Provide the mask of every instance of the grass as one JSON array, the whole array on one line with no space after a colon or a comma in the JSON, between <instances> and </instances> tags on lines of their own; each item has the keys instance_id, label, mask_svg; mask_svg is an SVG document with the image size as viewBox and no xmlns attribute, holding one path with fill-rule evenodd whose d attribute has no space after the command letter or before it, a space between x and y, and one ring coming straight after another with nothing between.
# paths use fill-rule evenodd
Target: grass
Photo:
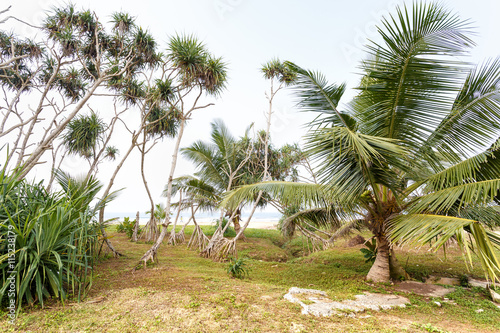
<instances>
[{"instance_id":1,"label":"grass","mask_svg":"<svg viewBox=\"0 0 500 333\"><path fill-rule=\"evenodd\" d=\"M299 305L284 301L283 296L291 286L324 290L334 300L349 299L364 291L394 293L393 285L370 285L363 280L371 265L365 263L359 246L348 249L341 240L334 248L298 258L293 250L301 247L300 241L285 242L276 230L249 229L246 233L247 242L238 243L239 257L250 258L245 262L250 269L249 279L232 279L227 273L228 263L218 263L202 258L184 245L172 246L162 245L159 254L159 264L138 270L133 270L142 254L149 248L150 244L129 242L124 235L111 232L113 245L127 257L105 259L98 266L89 297L82 303L68 303L64 306L56 300L48 303L48 307L41 309L37 306L23 310L13 327L7 322L5 313L0 313L0 331L47 332L238 332L492 332L500 330L499 309L489 301L485 290L456 287L456 291L448 296L456 305L442 302L442 306L438 308L433 299L409 294L412 305L405 308L378 312L368 311L370 317L361 319L335 316L318 318L301 314ZM443 253L428 253L426 249L414 250L403 249L398 251L399 260L413 275L459 276L465 272L464 262L456 251L451 250L445 259ZM480 268L476 266L468 275L482 277ZM192 228L186 228L187 234L192 233Z\"/></svg>"}]
</instances>

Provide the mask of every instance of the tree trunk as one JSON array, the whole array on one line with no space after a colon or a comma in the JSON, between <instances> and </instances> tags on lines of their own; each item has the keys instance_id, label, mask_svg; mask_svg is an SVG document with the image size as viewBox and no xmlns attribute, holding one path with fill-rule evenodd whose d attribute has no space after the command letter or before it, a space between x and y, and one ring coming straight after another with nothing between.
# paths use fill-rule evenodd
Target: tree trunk
<instances>
[{"instance_id":1,"label":"tree trunk","mask_svg":"<svg viewBox=\"0 0 500 333\"><path fill-rule=\"evenodd\" d=\"M175 171L179 149L181 140L183 135L185 124L186 119L183 117L181 120L179 129L178 136L172 157L172 162L169 176L167 186L167 196L165 212L166 212L166 221L161 225L163 226L160 234L154 245L141 257L141 261L143 261L145 268L147 261L152 260L150 261L155 262L157 256L157 252L167 232L167 228L170 223L170 210L171 206L172 190L173 176Z\"/></svg>"},{"instance_id":2,"label":"tree trunk","mask_svg":"<svg viewBox=\"0 0 500 333\"><path fill-rule=\"evenodd\" d=\"M137 242L138 240L139 222L139 212L138 210L136 217L136 221L134 227L133 233L132 236L132 240L133 242Z\"/></svg>"},{"instance_id":3,"label":"tree trunk","mask_svg":"<svg viewBox=\"0 0 500 333\"><path fill-rule=\"evenodd\" d=\"M154 215L155 209L154 201L150 192L147 180L146 179L144 169L146 149L146 132L144 129L143 134L143 139L142 148L139 149L141 154L141 175L146 192L148 197L150 201L150 208L151 216L150 220L147 224L146 228L147 232L146 238L146 242L151 241L156 241L157 231L157 223L156 219Z\"/></svg>"},{"instance_id":4,"label":"tree trunk","mask_svg":"<svg viewBox=\"0 0 500 333\"><path fill-rule=\"evenodd\" d=\"M239 221L240 220L240 216L238 215L236 215L233 221L234 229L236 234L238 234L241 228Z\"/></svg>"},{"instance_id":5,"label":"tree trunk","mask_svg":"<svg viewBox=\"0 0 500 333\"><path fill-rule=\"evenodd\" d=\"M108 186L105 190L102 196L104 198L108 196L114 182L114 180L125 161L133 149L135 145L135 137L132 144L127 152L124 156L121 161L116 168L109 182ZM122 254L115 250L111 243L107 237L106 233L103 226L105 206L100 209L99 214L99 220L100 228L102 232L104 239L108 247L113 253L115 257L121 256Z\"/></svg>"},{"instance_id":6,"label":"tree trunk","mask_svg":"<svg viewBox=\"0 0 500 333\"><path fill-rule=\"evenodd\" d=\"M100 224L100 227L101 231L104 241L113 254L114 257L116 258L120 256L124 256L124 255L116 250L109 240L103 224Z\"/></svg>"},{"instance_id":7,"label":"tree trunk","mask_svg":"<svg viewBox=\"0 0 500 333\"><path fill-rule=\"evenodd\" d=\"M35 150L30 156L21 168L22 170L21 174L17 177L20 179L24 178L38 162L40 158L46 150L50 149L53 142L61 132L65 129L67 124L74 118L87 102L94 93L94 92L100 85L104 80L102 77L97 79L81 100L77 104L74 109L49 135L43 142L40 142L38 146ZM21 162L17 164L21 167ZM25 154L21 154L21 157Z\"/></svg>"},{"instance_id":8,"label":"tree trunk","mask_svg":"<svg viewBox=\"0 0 500 333\"><path fill-rule=\"evenodd\" d=\"M176 236L177 238L176 230L178 219L180 215L181 210L182 194L184 192L180 191L179 194L180 195L179 202L179 207L178 205L176 216L173 225L173 227L170 234L168 242L169 243L172 245L176 245Z\"/></svg>"},{"instance_id":9,"label":"tree trunk","mask_svg":"<svg viewBox=\"0 0 500 333\"><path fill-rule=\"evenodd\" d=\"M376 237L377 241L377 252L376 259L367 276L366 279L375 282L390 282L390 248L389 243L385 235L379 235Z\"/></svg>"},{"instance_id":10,"label":"tree trunk","mask_svg":"<svg viewBox=\"0 0 500 333\"><path fill-rule=\"evenodd\" d=\"M391 247L391 254L389 259L390 271L390 275L391 279L398 281L406 280L410 277L400 264L397 258L393 249Z\"/></svg>"}]
</instances>

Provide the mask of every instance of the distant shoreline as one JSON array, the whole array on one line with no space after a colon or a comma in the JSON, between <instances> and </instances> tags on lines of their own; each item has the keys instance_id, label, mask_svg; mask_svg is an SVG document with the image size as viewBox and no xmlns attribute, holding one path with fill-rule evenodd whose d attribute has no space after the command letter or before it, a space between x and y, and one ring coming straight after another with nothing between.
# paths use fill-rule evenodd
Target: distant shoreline
<instances>
[{"instance_id":1,"label":"distant shoreline","mask_svg":"<svg viewBox=\"0 0 500 333\"><path fill-rule=\"evenodd\" d=\"M278 221L267 221L255 220L251 220L248 227L250 228L263 229L277 229L278 223ZM215 223L212 221L198 221L197 219L197 224L202 225L212 225ZM123 219L113 221L112 225L117 224L123 221ZM146 225L147 221L141 220L140 222L140 226L142 226ZM181 222L179 220L176 225L180 226L184 225L186 221ZM190 221L189 225L193 225L193 221ZM244 221L242 224L246 222L244 219Z\"/></svg>"}]
</instances>

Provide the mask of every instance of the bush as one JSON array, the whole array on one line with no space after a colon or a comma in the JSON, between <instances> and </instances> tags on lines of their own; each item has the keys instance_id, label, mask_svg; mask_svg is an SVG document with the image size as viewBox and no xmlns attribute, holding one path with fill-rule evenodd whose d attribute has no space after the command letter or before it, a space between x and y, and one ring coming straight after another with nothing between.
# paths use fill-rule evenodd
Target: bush
<instances>
[{"instance_id":1,"label":"bush","mask_svg":"<svg viewBox=\"0 0 500 333\"><path fill-rule=\"evenodd\" d=\"M132 238L133 233L135 226L135 225L137 222L136 220L130 221L130 219L129 217L125 217L123 222L120 222L117 227L117 232L122 233L126 233L126 234L129 239ZM138 231L138 234L140 234L140 228Z\"/></svg>"},{"instance_id":2,"label":"bush","mask_svg":"<svg viewBox=\"0 0 500 333\"><path fill-rule=\"evenodd\" d=\"M365 263L374 262L375 262L377 254L377 248L376 239L374 238L370 241L366 241L365 244L366 248L362 248L361 247L360 252L362 252L365 259Z\"/></svg>"},{"instance_id":3,"label":"bush","mask_svg":"<svg viewBox=\"0 0 500 333\"><path fill-rule=\"evenodd\" d=\"M233 227L229 226L228 227L224 233L224 237L234 237L236 236L236 232L235 232ZM219 225L220 221L221 220L214 220L210 234L214 235L213 234L217 229ZM229 221L228 220L225 216L222 220L222 223L221 228L224 229Z\"/></svg>"},{"instance_id":4,"label":"bush","mask_svg":"<svg viewBox=\"0 0 500 333\"><path fill-rule=\"evenodd\" d=\"M43 306L44 299L53 296L65 300L70 292L79 297L84 295L90 286L93 266L97 257L98 241L98 224L94 218L98 210L105 204L101 201L92 209L90 205L102 186L97 180L91 177L86 183L80 182L61 172L57 172L56 176L64 191L48 194L41 183L31 184L24 180L16 180L16 174L7 176L3 171L0 175L0 222L0 238L8 241L0 243L0 268L1 276L0 301L4 304L12 298L11 294L15 293L16 306L18 311L24 302L31 304L37 301ZM10 283L15 279L15 287Z\"/></svg>"},{"instance_id":5,"label":"bush","mask_svg":"<svg viewBox=\"0 0 500 333\"><path fill-rule=\"evenodd\" d=\"M231 258L228 267L227 271L229 275L230 275L234 278L242 279L246 276L247 278L249 275L249 269L246 265L246 259L240 258L241 259Z\"/></svg>"}]
</instances>

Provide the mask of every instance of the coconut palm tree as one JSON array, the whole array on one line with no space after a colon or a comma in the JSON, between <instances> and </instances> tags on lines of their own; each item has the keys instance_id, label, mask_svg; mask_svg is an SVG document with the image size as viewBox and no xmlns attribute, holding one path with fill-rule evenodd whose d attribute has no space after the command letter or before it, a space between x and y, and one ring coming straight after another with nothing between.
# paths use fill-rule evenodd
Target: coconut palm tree
<instances>
[{"instance_id":1,"label":"coconut palm tree","mask_svg":"<svg viewBox=\"0 0 500 333\"><path fill-rule=\"evenodd\" d=\"M245 180L244 168L250 158L251 141L247 139L251 126L247 129L243 138L238 139L231 135L228 129L222 120L216 120L212 122L211 142L196 141L192 145L181 150L183 156L195 164L198 171L194 174L196 178L189 179L185 184L185 189L193 194L196 201L200 203L206 208L215 209L220 202L223 193L243 184ZM242 207L239 206L234 209L226 212L226 216L231 216L235 211L235 215L232 221L236 232L240 231L240 226L239 222L241 214ZM207 189L211 189L212 193L206 193ZM205 193L204 197L200 197L199 193Z\"/></svg>"},{"instance_id":2,"label":"coconut palm tree","mask_svg":"<svg viewBox=\"0 0 500 333\"><path fill-rule=\"evenodd\" d=\"M401 275L393 249L396 243L424 244L432 242L432 249L438 249L453 237L470 259L471 251L477 255L488 279L495 281L500 270L500 264L493 249L500 247L500 238L489 228L500 224L500 218L493 206L498 204L500 184L500 60L491 60L475 67L461 60L474 43L470 38L471 29L468 23L438 4L415 3L412 8L398 7L395 15L384 18L378 30L381 38L379 43L372 42L368 47L368 59L361 63L363 73L356 97L343 108L338 106L346 85L329 84L324 76L290 63L286 64L297 73L295 88L303 110L316 112L318 116L313 122L306 138L308 153L316 161L319 184L268 182L245 186L229 194L222 205L232 207L262 191L289 204L327 211L332 222L363 219L377 241L377 257L366 278L377 281L389 281L391 275Z\"/></svg>"}]
</instances>

